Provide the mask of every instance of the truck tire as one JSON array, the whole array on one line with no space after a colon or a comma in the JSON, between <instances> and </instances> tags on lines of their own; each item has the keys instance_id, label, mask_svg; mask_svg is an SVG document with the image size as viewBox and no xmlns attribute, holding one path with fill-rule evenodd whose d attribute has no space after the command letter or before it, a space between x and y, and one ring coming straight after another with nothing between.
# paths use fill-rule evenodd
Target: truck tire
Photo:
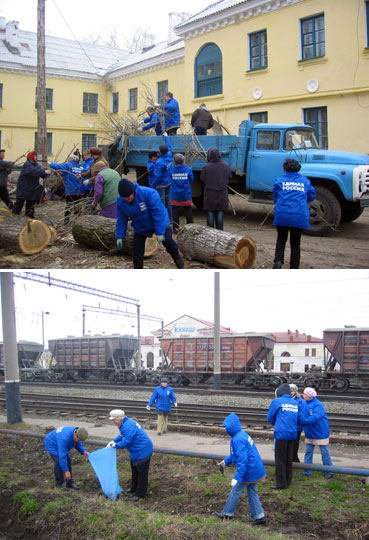
<instances>
[{"instance_id":1,"label":"truck tire","mask_svg":"<svg viewBox=\"0 0 369 540\"><path fill-rule=\"evenodd\" d=\"M149 187L148 179L148 175L147 168L145 167L136 167L136 179L137 183L141 186Z\"/></svg>"},{"instance_id":2,"label":"truck tire","mask_svg":"<svg viewBox=\"0 0 369 540\"><path fill-rule=\"evenodd\" d=\"M344 222L350 222L355 220L359 218L362 214L364 210L364 207L360 207L360 203L342 203L341 206L341 210L342 214L341 221Z\"/></svg>"},{"instance_id":3,"label":"truck tire","mask_svg":"<svg viewBox=\"0 0 369 540\"><path fill-rule=\"evenodd\" d=\"M313 236L326 236L333 230L337 230L341 220L341 207L337 198L329 189L319 186L315 186L316 195L316 199L309 204L310 210L310 229L304 230L305 234Z\"/></svg>"}]
</instances>

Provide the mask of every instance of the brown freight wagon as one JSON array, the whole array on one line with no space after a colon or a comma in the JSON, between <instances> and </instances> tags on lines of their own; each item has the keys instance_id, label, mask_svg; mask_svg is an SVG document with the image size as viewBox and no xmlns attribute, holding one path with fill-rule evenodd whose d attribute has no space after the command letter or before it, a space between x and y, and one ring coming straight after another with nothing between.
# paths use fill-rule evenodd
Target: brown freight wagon
<instances>
[{"instance_id":1,"label":"brown freight wagon","mask_svg":"<svg viewBox=\"0 0 369 540\"><path fill-rule=\"evenodd\" d=\"M21 380L26 380L30 381L37 380L46 380L48 375L47 370L42 369L38 362L43 351L43 345L36 342L20 341L17 343L18 355L18 363ZM0 344L0 376L4 378L4 349L2 341Z\"/></svg>"},{"instance_id":2,"label":"brown freight wagon","mask_svg":"<svg viewBox=\"0 0 369 540\"><path fill-rule=\"evenodd\" d=\"M220 354L221 358L221 376L223 381L234 384L243 384L247 386L270 386L275 387L279 385L281 381L279 377L268 372L272 362L274 340L271 335L251 333L221 336ZM200 383L209 382L213 374L214 364L213 354L214 350L214 337L180 337L178 338L161 338L160 343L165 358L163 373L169 377L171 383L187 385L191 383Z\"/></svg>"},{"instance_id":3,"label":"brown freight wagon","mask_svg":"<svg viewBox=\"0 0 369 540\"><path fill-rule=\"evenodd\" d=\"M52 355L51 376L53 380L62 380L94 379L133 384L139 379L142 373L140 370L135 369L134 357L138 350L139 339L132 336L120 335L102 336L95 336L69 337L49 340L49 349Z\"/></svg>"},{"instance_id":4,"label":"brown freight wagon","mask_svg":"<svg viewBox=\"0 0 369 540\"><path fill-rule=\"evenodd\" d=\"M329 380L336 380L341 387L342 392L348 389L353 382L362 389L369 389L369 328L344 327L346 328L326 329L323 333L325 374Z\"/></svg>"}]
</instances>

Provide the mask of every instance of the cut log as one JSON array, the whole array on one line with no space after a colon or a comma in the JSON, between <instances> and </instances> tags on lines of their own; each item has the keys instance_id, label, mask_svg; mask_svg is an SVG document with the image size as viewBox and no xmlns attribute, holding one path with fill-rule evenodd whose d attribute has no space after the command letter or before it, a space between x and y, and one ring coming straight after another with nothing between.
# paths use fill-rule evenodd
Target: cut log
<instances>
[{"instance_id":1,"label":"cut log","mask_svg":"<svg viewBox=\"0 0 369 540\"><path fill-rule=\"evenodd\" d=\"M180 250L184 257L202 262L210 263L222 268L241 269L253 268L256 256L256 246L254 242L251 238L246 237L204 226L195 224L188 224L180 229L177 236L177 242Z\"/></svg>"},{"instance_id":2,"label":"cut log","mask_svg":"<svg viewBox=\"0 0 369 540\"><path fill-rule=\"evenodd\" d=\"M85 215L78 218L73 225L72 230L72 234L75 241L79 244L89 248L105 251L117 251L115 234L116 230L116 220L96 215ZM127 233L123 243L122 254L133 256L133 228L129 225L127 228ZM158 250L158 243L155 235L152 237L148 237L145 246L145 257L149 257Z\"/></svg>"},{"instance_id":3,"label":"cut log","mask_svg":"<svg viewBox=\"0 0 369 540\"><path fill-rule=\"evenodd\" d=\"M40 220L29 219L22 216L12 214L8 209L0 208L0 248L8 248L28 255L37 254L46 248L52 240L52 234L49 226Z\"/></svg>"}]
</instances>

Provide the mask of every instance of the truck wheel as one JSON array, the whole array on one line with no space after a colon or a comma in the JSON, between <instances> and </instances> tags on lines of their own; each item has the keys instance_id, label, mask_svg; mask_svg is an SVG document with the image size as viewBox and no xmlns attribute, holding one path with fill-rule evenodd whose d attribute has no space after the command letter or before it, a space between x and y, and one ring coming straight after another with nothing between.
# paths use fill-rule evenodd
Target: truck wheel
<instances>
[{"instance_id":1,"label":"truck wheel","mask_svg":"<svg viewBox=\"0 0 369 540\"><path fill-rule=\"evenodd\" d=\"M341 220L341 207L337 198L331 191L326 188L319 186L315 186L316 195L316 199L309 204L310 210L310 229L305 230L304 233L312 236L326 236L333 230L337 229Z\"/></svg>"},{"instance_id":2,"label":"truck wheel","mask_svg":"<svg viewBox=\"0 0 369 540\"><path fill-rule=\"evenodd\" d=\"M149 187L148 179L148 175L147 168L145 167L136 167L136 177L137 183L141 186Z\"/></svg>"},{"instance_id":3,"label":"truck wheel","mask_svg":"<svg viewBox=\"0 0 369 540\"><path fill-rule=\"evenodd\" d=\"M195 207L200 210L203 210L203 203L204 205L203 195L199 195L201 196L194 196L192 197L192 201Z\"/></svg>"},{"instance_id":4,"label":"truck wheel","mask_svg":"<svg viewBox=\"0 0 369 540\"><path fill-rule=\"evenodd\" d=\"M364 210L364 207L360 207L360 203L342 203L341 206L342 215L341 220L343 222L350 222L355 220L359 218L362 214Z\"/></svg>"}]
</instances>

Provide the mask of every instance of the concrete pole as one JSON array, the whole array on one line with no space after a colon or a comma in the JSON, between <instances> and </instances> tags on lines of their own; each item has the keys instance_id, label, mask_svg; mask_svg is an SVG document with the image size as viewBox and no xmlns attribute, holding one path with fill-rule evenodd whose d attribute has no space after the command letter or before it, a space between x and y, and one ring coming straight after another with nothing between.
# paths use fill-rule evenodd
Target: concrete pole
<instances>
[{"instance_id":1,"label":"concrete pole","mask_svg":"<svg viewBox=\"0 0 369 540\"><path fill-rule=\"evenodd\" d=\"M137 304L137 329L138 345L138 349L136 363L136 367L137 369L141 369L142 365L141 347L140 320L140 306L141 305Z\"/></svg>"},{"instance_id":2,"label":"concrete pole","mask_svg":"<svg viewBox=\"0 0 369 540\"><path fill-rule=\"evenodd\" d=\"M4 359L5 381L6 404L7 410L7 421L10 425L22 421L19 370L18 361L18 353L16 333L15 310L13 276L13 272L1 272L1 296L2 318Z\"/></svg>"},{"instance_id":3,"label":"concrete pole","mask_svg":"<svg viewBox=\"0 0 369 540\"><path fill-rule=\"evenodd\" d=\"M36 151L40 154L39 159L41 162L43 167L45 167L47 163L47 139L46 116L46 80L45 57L45 0L38 0L37 15L37 128L37 146Z\"/></svg>"},{"instance_id":4,"label":"concrete pole","mask_svg":"<svg viewBox=\"0 0 369 540\"><path fill-rule=\"evenodd\" d=\"M214 276L214 353L213 357L214 365L214 389L217 390L221 389L221 372L220 349L220 273L215 271Z\"/></svg>"}]
</instances>

